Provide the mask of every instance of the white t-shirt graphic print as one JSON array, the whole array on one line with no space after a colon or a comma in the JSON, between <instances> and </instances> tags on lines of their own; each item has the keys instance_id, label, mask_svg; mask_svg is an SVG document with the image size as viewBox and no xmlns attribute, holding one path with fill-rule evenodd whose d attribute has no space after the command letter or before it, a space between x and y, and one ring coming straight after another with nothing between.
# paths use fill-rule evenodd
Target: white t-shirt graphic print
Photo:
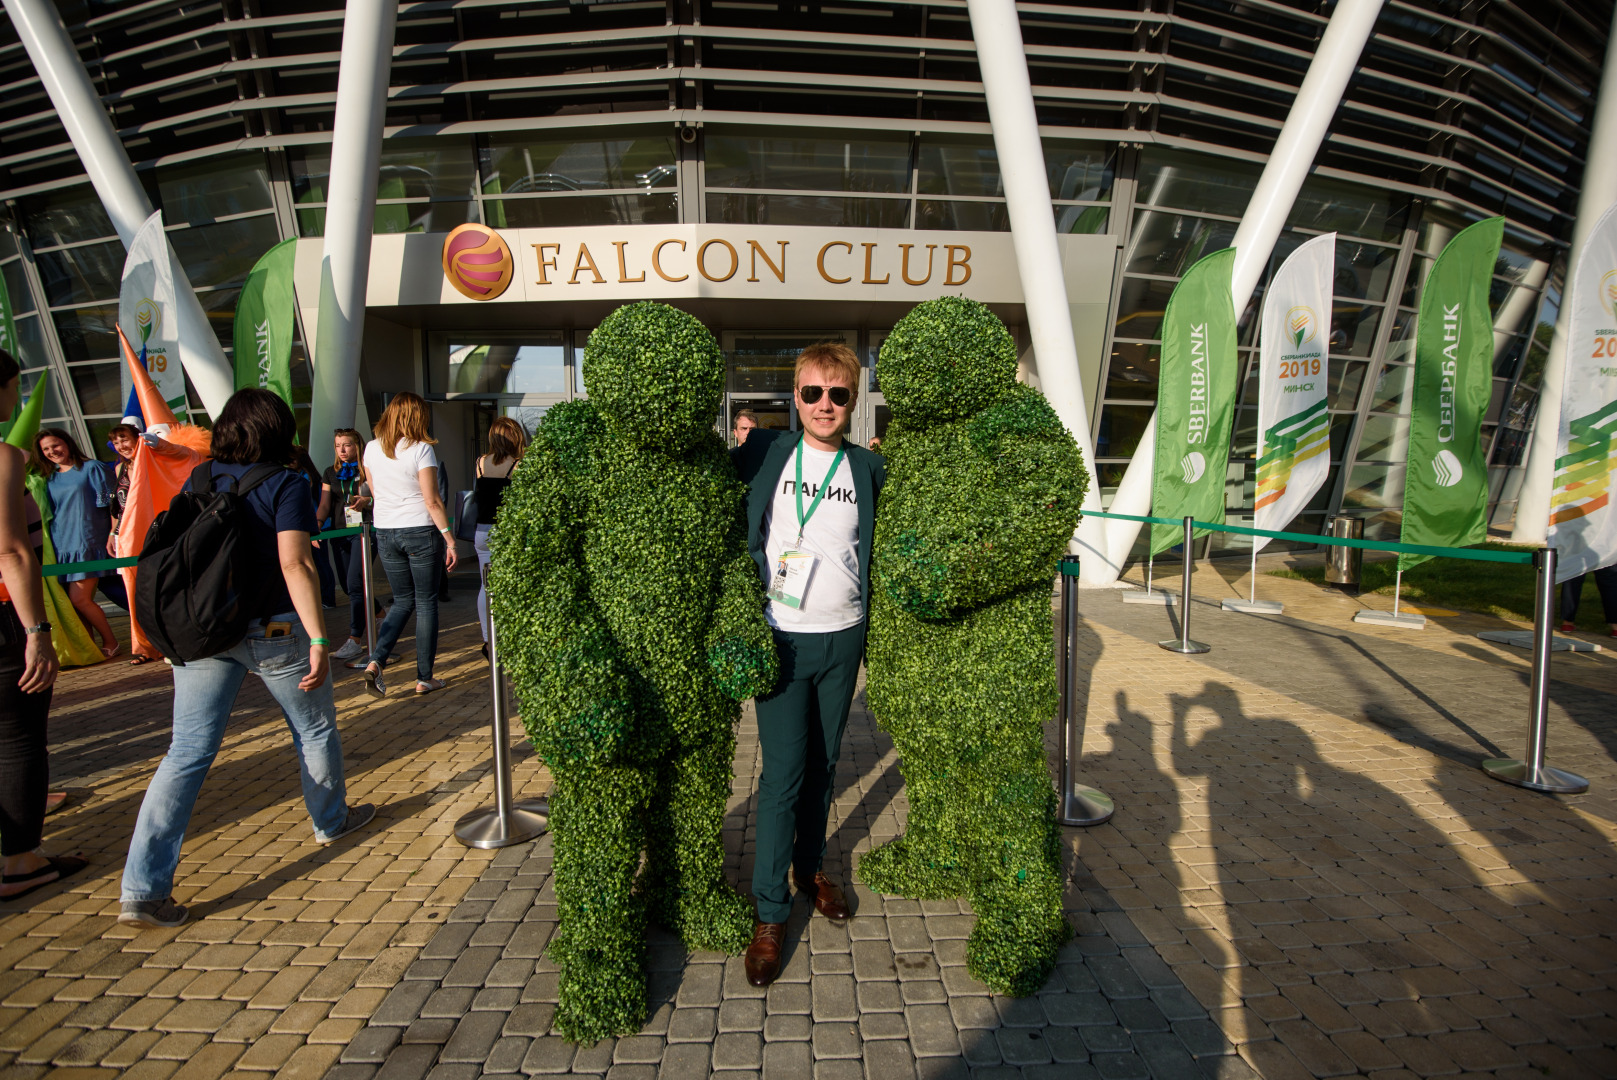
<instances>
[{"instance_id":1,"label":"white t-shirt graphic print","mask_svg":"<svg viewBox=\"0 0 1617 1080\"><path fill-rule=\"evenodd\" d=\"M772 600L766 603L766 619L773 628L791 632L828 633L858 625L864 619L857 549L859 540L858 511L850 461L845 456L828 482L825 476L836 456L835 452L817 450L802 442L803 508L806 513L823 483L827 489L802 532L801 549L818 557L800 608L795 609ZM796 465L798 450L794 450L780 473L765 524L767 562L763 581L766 591L781 553L795 546L798 536Z\"/></svg>"}]
</instances>

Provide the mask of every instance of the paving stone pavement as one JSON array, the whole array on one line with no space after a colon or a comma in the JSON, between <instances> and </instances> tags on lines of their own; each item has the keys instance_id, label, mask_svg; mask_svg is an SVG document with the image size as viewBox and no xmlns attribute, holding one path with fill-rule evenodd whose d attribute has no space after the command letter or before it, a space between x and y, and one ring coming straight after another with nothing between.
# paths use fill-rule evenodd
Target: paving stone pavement
<instances>
[{"instance_id":1,"label":"paving stone pavement","mask_svg":"<svg viewBox=\"0 0 1617 1080\"><path fill-rule=\"evenodd\" d=\"M117 883L137 801L168 738L168 671L109 664L63 676L52 715L52 773L76 798L47 822L47 850L86 852L91 869L22 901L0 902L0 1080L90 1076L189 1080L503 1075L915 1077L1429 1077L1617 1077L1617 827L1611 723L1617 656L1557 657L1551 761L1597 781L1589 795L1557 799L1502 786L1474 768L1489 743L1514 753L1523 719L1525 655L1479 645L1471 634L1499 622L1461 615L1416 634L1351 625L1353 602L1301 582L1267 579L1259 590L1288 604L1281 621L1194 609L1198 633L1217 645L1206 658L1177 657L1154 646L1174 628L1161 608L1135 623L1111 594L1084 593L1080 693L1087 706L1081 778L1118 799L1110 824L1064 834L1073 940L1042 993L1022 1000L995 998L966 977L962 953L972 916L962 903L917 903L853 888L858 914L844 931L797 908L785 977L766 993L747 986L735 958L686 954L666 936L651 940L653 1020L640 1035L579 1049L548 1032L556 980L542 953L553 924L547 839L494 854L463 849L449 836L455 818L489 799L487 705L467 577L446 611L440 665L454 683L440 695L366 700L353 673L339 674L338 698L352 798L383 804L376 827L326 849L311 844L284 725L264 694L249 683L194 818L176 892L199 916L179 931L133 933L115 926ZM892 747L860 708L846 743L827 870L852 883L855 855L900 831L907 804ZM750 711L744 717L725 835L732 881L750 879L749 825L758 755ZM549 779L520 742L514 751L517 792L542 795ZM1226 569L1197 575L1197 597L1213 601L1245 587Z\"/></svg>"}]
</instances>

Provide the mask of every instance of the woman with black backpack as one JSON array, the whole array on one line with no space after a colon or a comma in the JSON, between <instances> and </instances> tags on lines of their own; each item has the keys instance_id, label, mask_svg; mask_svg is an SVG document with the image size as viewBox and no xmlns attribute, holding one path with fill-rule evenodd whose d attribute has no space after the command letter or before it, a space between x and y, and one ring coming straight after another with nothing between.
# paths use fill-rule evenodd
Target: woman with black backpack
<instances>
[{"instance_id":1,"label":"woman with black backpack","mask_svg":"<svg viewBox=\"0 0 1617 1080\"><path fill-rule=\"evenodd\" d=\"M315 509L305 477L292 469L296 428L288 405L270 391L250 387L231 396L213 425L211 471L213 491L239 490L251 521L250 536L258 563L271 578L263 611L275 613L248 623L246 638L220 653L174 666L174 713L172 742L143 798L122 883L120 923L171 928L185 923L189 913L170 896L182 841L204 779L220 747L229 715L247 673L257 674L283 711L299 758L303 794L318 843L328 843L367 824L375 814L373 805L347 805L341 746L328 671L328 652L310 536L315 530Z\"/></svg>"}]
</instances>

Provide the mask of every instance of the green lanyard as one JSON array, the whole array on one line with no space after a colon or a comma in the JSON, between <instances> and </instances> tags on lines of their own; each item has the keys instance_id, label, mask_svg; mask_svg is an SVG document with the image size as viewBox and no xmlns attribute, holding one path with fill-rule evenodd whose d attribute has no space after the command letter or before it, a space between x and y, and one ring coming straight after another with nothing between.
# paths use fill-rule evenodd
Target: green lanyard
<instances>
[{"instance_id":1,"label":"green lanyard","mask_svg":"<svg viewBox=\"0 0 1617 1080\"><path fill-rule=\"evenodd\" d=\"M807 524L817 508L844 457L845 447L839 447L824 480L810 504L806 513L803 508L803 444L800 439L797 447L796 458L796 489L797 511L799 522L799 533L794 547L801 547L803 534Z\"/></svg>"}]
</instances>

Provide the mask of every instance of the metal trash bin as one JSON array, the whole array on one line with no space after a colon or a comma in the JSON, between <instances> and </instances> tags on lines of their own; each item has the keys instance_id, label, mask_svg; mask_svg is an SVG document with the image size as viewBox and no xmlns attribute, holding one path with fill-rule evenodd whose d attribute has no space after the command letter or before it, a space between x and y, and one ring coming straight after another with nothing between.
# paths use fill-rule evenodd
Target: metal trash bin
<instances>
[{"instance_id":1,"label":"metal trash bin","mask_svg":"<svg viewBox=\"0 0 1617 1080\"><path fill-rule=\"evenodd\" d=\"M1363 548L1343 546L1331 546L1327 553L1325 567L1325 579L1328 584L1354 595L1359 594L1362 575ZM1331 520L1328 535L1338 538L1363 539L1364 523L1362 518L1337 516Z\"/></svg>"}]
</instances>

